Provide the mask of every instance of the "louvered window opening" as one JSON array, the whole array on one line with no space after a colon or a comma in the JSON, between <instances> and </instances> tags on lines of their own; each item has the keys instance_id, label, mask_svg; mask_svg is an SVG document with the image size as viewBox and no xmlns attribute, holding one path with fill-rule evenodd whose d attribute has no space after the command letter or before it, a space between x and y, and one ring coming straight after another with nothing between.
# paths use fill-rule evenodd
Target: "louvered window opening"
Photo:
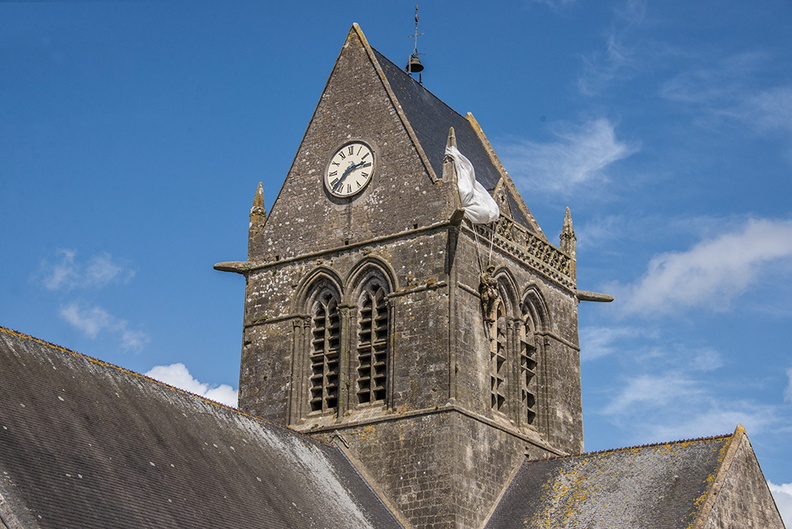
<instances>
[{"instance_id":1,"label":"louvered window opening","mask_svg":"<svg viewBox=\"0 0 792 529\"><path fill-rule=\"evenodd\" d=\"M521 409L527 424L532 424L536 416L536 378L537 356L536 339L533 327L528 317L525 322L521 327L520 336L520 374L521 396Z\"/></svg>"},{"instance_id":2,"label":"louvered window opening","mask_svg":"<svg viewBox=\"0 0 792 529\"><path fill-rule=\"evenodd\" d=\"M311 365L310 388L310 403L311 411L329 411L337 409L339 389L340 320L337 300L331 291L325 291L318 296L314 306L314 311L312 319L312 348L310 358Z\"/></svg>"},{"instance_id":3,"label":"louvered window opening","mask_svg":"<svg viewBox=\"0 0 792 529\"><path fill-rule=\"evenodd\" d=\"M506 381L505 377L506 369L506 359L507 341L506 320L503 303L499 301L496 312L496 321L491 325L490 334L490 376L491 398L491 408L497 411L501 411L504 407L506 400Z\"/></svg>"},{"instance_id":4,"label":"louvered window opening","mask_svg":"<svg viewBox=\"0 0 792 529\"><path fill-rule=\"evenodd\" d=\"M374 283L366 288L361 297L359 320L358 349L358 386L357 395L358 403L363 404L385 400L387 392L386 387L387 379L388 347L389 310L385 291L381 285Z\"/></svg>"}]
</instances>

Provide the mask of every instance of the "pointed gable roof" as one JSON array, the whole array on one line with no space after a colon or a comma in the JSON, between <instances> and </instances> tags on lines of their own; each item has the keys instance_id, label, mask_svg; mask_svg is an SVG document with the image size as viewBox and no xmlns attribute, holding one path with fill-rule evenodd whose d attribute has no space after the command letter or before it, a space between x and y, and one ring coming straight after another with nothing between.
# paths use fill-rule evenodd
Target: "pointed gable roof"
<instances>
[{"instance_id":1,"label":"pointed gable roof","mask_svg":"<svg viewBox=\"0 0 792 529\"><path fill-rule=\"evenodd\" d=\"M442 179L442 166L449 129L454 126L460 151L473 162L479 180L501 204L501 211L538 237L546 238L473 117L460 115L371 47L359 26L353 24L332 70L282 187L260 232L249 256L251 263L268 263L388 236L396 232L448 222L457 207L458 195L453 185L437 185ZM322 181L329 158L338 148L353 140L368 142L375 152L377 162L372 182L347 200L329 196ZM222 263L223 270L242 270L246 268L234 263Z\"/></svg>"},{"instance_id":2,"label":"pointed gable roof","mask_svg":"<svg viewBox=\"0 0 792 529\"><path fill-rule=\"evenodd\" d=\"M0 326L0 520L13 527L67 528L212 527L359 527L402 527L339 449L139 375Z\"/></svg>"},{"instance_id":3,"label":"pointed gable roof","mask_svg":"<svg viewBox=\"0 0 792 529\"><path fill-rule=\"evenodd\" d=\"M502 187L510 211L502 211L535 234L544 237L542 231L511 180L478 124L471 114L464 117L446 104L382 54L369 46L378 63L388 85L395 97L407 121L413 130L435 174L441 175L447 137L449 128L454 127L458 148L472 163L476 172L476 178L492 195Z\"/></svg>"},{"instance_id":4,"label":"pointed gable roof","mask_svg":"<svg viewBox=\"0 0 792 529\"><path fill-rule=\"evenodd\" d=\"M741 512L732 521L748 526L751 515L767 516L762 520L753 520L753 527L782 527L766 483L748 483L746 474L762 475L742 428L738 426L737 433L730 435L612 450L544 460L527 461L522 465L487 524L486 529L502 529L520 527L550 528L605 527L613 529L661 528L666 529L704 527L706 522L724 515L718 512L717 496L728 497L727 504L732 500L729 494L748 495L755 501L753 513ZM738 492L722 485L729 477L748 486ZM732 465L735 459L743 464Z\"/></svg>"}]
</instances>

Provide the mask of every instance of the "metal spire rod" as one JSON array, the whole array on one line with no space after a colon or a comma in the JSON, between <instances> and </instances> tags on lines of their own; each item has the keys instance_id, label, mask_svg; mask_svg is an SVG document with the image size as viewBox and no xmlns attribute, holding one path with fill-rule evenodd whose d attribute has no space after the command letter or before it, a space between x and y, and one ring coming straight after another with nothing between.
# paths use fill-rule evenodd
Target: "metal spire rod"
<instances>
[{"instance_id":1,"label":"metal spire rod","mask_svg":"<svg viewBox=\"0 0 792 529\"><path fill-rule=\"evenodd\" d=\"M414 48L412 54L409 56L408 63L405 69L409 74L418 73L419 75L419 83L422 83L422 77L421 73L424 68L419 59L418 44L418 37L424 34L419 32L419 25L418 4L416 3L414 19L415 21L415 33L410 36L414 38Z\"/></svg>"},{"instance_id":2,"label":"metal spire rod","mask_svg":"<svg viewBox=\"0 0 792 529\"><path fill-rule=\"evenodd\" d=\"M418 9L418 5L416 2L414 19L415 21L415 34L410 36L414 37L414 46L413 55L418 56L418 37L424 33L419 33L419 20Z\"/></svg>"}]
</instances>

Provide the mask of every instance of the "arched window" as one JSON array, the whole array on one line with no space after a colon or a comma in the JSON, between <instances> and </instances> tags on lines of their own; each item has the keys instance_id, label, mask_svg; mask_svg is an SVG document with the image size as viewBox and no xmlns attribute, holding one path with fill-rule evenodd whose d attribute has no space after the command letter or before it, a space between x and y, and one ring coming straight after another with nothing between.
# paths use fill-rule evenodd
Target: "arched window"
<instances>
[{"instance_id":1,"label":"arched window","mask_svg":"<svg viewBox=\"0 0 792 529\"><path fill-rule=\"evenodd\" d=\"M316 296L312 306L311 321L310 384L310 411L329 411L337 409L339 393L339 372L341 329L337 294L329 288L323 288Z\"/></svg>"},{"instance_id":2,"label":"arched window","mask_svg":"<svg viewBox=\"0 0 792 529\"><path fill-rule=\"evenodd\" d=\"M504 304L502 300L497 300L494 312L495 319L490 326L490 377L491 399L491 408L496 411L505 411L506 397L507 392L506 387L506 375L508 370L506 361L507 355L507 321Z\"/></svg>"},{"instance_id":3,"label":"arched window","mask_svg":"<svg viewBox=\"0 0 792 529\"><path fill-rule=\"evenodd\" d=\"M520 408L523 418L527 424L532 424L536 416L536 399L537 349L535 327L530 314L525 314L523 323L520 327L519 360L520 393L521 397Z\"/></svg>"},{"instance_id":4,"label":"arched window","mask_svg":"<svg viewBox=\"0 0 792 529\"><path fill-rule=\"evenodd\" d=\"M385 400L387 395L387 373L389 357L389 335L390 313L387 298L387 292L384 281L376 277L369 280L362 289L358 302L359 312L358 322L357 369L357 402L361 405Z\"/></svg>"}]
</instances>

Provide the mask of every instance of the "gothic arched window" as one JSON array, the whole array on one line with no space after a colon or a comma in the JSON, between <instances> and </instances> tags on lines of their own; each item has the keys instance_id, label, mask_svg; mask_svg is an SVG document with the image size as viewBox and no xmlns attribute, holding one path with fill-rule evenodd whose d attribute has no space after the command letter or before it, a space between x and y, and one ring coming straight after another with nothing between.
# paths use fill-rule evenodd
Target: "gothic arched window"
<instances>
[{"instance_id":1,"label":"gothic arched window","mask_svg":"<svg viewBox=\"0 0 792 529\"><path fill-rule=\"evenodd\" d=\"M528 313L520 327L519 359L520 395L521 395L520 410L527 424L532 424L536 416L536 397L537 353L535 326L531 317Z\"/></svg>"},{"instance_id":2,"label":"gothic arched window","mask_svg":"<svg viewBox=\"0 0 792 529\"><path fill-rule=\"evenodd\" d=\"M358 362L357 371L357 400L360 405L385 400L387 395L387 372L389 357L389 334L390 314L387 297L387 292L383 281L375 278L370 280L362 289L359 299L358 335L357 358Z\"/></svg>"},{"instance_id":3,"label":"gothic arched window","mask_svg":"<svg viewBox=\"0 0 792 529\"><path fill-rule=\"evenodd\" d=\"M506 359L507 359L507 321L504 304L502 300L498 300L494 312L494 321L490 326L490 378L491 408L496 411L505 411L504 408L506 401L506 375L508 371Z\"/></svg>"},{"instance_id":4,"label":"gothic arched window","mask_svg":"<svg viewBox=\"0 0 792 529\"><path fill-rule=\"evenodd\" d=\"M339 393L339 373L341 330L340 317L338 307L338 298L335 292L325 287L316 297L312 306L311 321L310 379L310 411L329 411L337 409Z\"/></svg>"}]
</instances>

